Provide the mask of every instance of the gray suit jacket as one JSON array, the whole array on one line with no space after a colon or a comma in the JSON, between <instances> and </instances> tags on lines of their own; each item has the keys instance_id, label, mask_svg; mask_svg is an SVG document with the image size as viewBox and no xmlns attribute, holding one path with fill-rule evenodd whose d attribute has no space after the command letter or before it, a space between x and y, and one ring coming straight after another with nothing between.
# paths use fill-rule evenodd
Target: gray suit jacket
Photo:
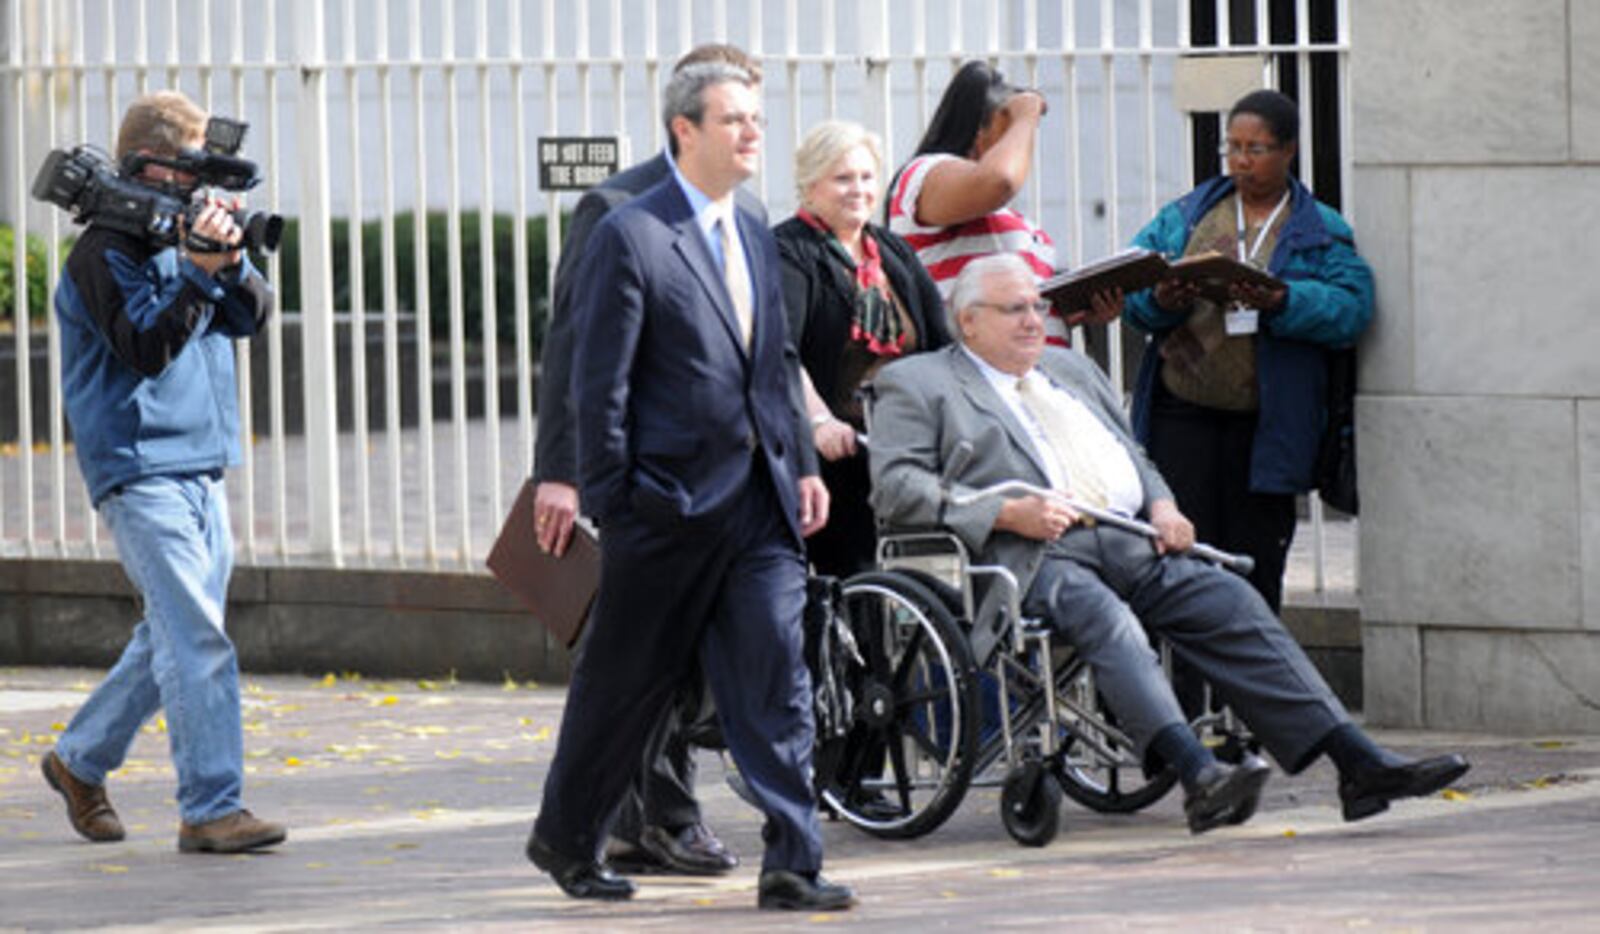
<instances>
[{"instance_id":1,"label":"gray suit jacket","mask_svg":"<svg viewBox=\"0 0 1600 934\"><path fill-rule=\"evenodd\" d=\"M954 480L952 491L961 492L1016 479L1048 487L1049 478L1025 429L959 344L940 351L913 356L884 367L875 378L869 449L873 508L880 519L892 526L943 526L957 534L980 561L1010 567L1026 594L1045 551L1045 543L993 529L1003 501L995 496L964 507L949 504L939 487L940 478L961 441L973 444L973 456ZM1037 366L1046 376L1087 404L1126 447L1142 480L1145 514L1154 500L1172 497L1170 489L1135 441L1109 380L1093 362L1078 352L1049 347Z\"/></svg>"}]
</instances>

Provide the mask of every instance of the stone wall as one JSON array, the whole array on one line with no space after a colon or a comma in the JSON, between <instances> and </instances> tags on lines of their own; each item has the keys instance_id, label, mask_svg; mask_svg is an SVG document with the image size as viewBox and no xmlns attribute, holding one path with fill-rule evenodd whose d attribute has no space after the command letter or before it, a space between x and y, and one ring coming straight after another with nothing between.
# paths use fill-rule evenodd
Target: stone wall
<instances>
[{"instance_id":1,"label":"stone wall","mask_svg":"<svg viewBox=\"0 0 1600 934\"><path fill-rule=\"evenodd\" d=\"M1363 504L1360 546L1366 715L1375 724L1450 729L1600 732L1600 263L1594 240L1600 208L1600 4L1547 0L1420 0L1402 4L1359 4L1353 12L1352 89L1355 170L1353 212L1360 247L1378 273L1378 317L1363 346L1358 415Z\"/></svg>"},{"instance_id":2,"label":"stone wall","mask_svg":"<svg viewBox=\"0 0 1600 934\"><path fill-rule=\"evenodd\" d=\"M307 674L353 671L380 677L441 677L453 673L464 679L564 682L570 673L570 656L496 581L484 574L381 570L243 566L236 568L229 585L228 630L237 647L242 669L253 672L295 672ZM139 615L136 596L118 564L113 561L14 559L0 562L0 665L78 665L108 668L120 654Z\"/></svg>"}]
</instances>

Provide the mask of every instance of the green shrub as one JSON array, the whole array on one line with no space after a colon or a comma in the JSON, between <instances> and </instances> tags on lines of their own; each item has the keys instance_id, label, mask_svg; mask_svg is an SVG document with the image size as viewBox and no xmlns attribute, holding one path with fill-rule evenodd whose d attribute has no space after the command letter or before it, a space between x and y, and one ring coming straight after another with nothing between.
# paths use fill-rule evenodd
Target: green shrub
<instances>
[{"instance_id":1,"label":"green shrub","mask_svg":"<svg viewBox=\"0 0 1600 934\"><path fill-rule=\"evenodd\" d=\"M47 265L45 242L40 238L31 234L26 237L25 276L27 287L27 304L30 320L41 321L46 313ZM8 225L0 224L0 321L10 321L14 318L17 289L14 272L16 243L14 230Z\"/></svg>"},{"instance_id":2,"label":"green shrub","mask_svg":"<svg viewBox=\"0 0 1600 934\"><path fill-rule=\"evenodd\" d=\"M546 225L543 215L527 219L528 310L515 308L512 216L497 213L493 219L495 268L496 335L503 347L514 340L516 314L531 313L536 351L542 334L547 298ZM430 332L436 339L448 338L449 290L446 214L441 211L430 211L427 216L429 279ZM478 212L466 211L461 214L462 290L467 340L477 343L482 333L482 300ZM394 217L397 302L402 311L416 309L414 262L414 214L407 211ZM381 222L375 220L362 223L363 280L367 310L376 311L383 307ZM287 219L279 252L282 262L283 308L300 310L298 219ZM331 225L335 309L344 310L350 308L349 221L336 218Z\"/></svg>"}]
</instances>

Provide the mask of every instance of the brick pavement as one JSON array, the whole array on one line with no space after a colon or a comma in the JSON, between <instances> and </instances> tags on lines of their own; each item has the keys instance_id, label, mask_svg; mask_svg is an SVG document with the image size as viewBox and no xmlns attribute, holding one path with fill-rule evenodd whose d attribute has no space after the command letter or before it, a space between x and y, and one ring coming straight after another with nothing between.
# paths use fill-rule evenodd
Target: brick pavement
<instances>
[{"instance_id":1,"label":"brick pavement","mask_svg":"<svg viewBox=\"0 0 1600 934\"><path fill-rule=\"evenodd\" d=\"M247 803L263 815L289 822L290 840L274 853L239 857L182 856L176 852L171 775L159 722L149 725L109 789L131 832L125 843L92 846L75 838L37 773L37 761L100 672L71 669L0 669L0 929L80 928L187 929L769 930L775 919L752 910L755 871L747 866L722 880L647 879L633 904L597 905L569 901L522 859L521 851L562 712L560 690L531 686L279 676L246 678ZM1012 844L999 825L993 789L974 789L947 826L918 841L878 841L837 823L825 824L830 874L856 886L865 902L851 914L782 918L793 926L846 925L876 930L1027 928L1257 930L1585 930L1600 910L1595 872L1600 852L1600 738L1455 736L1384 732L1382 739L1411 752L1462 748L1476 764L1455 795L1399 804L1387 815L1350 826L1338 821L1331 769L1321 763L1294 779L1275 774L1258 816L1249 825L1190 838L1175 794L1140 814L1113 818L1066 806L1063 835L1047 848L1029 851ZM703 753L701 789L711 823L750 864L759 860L759 818L725 788L720 760Z\"/></svg>"}]
</instances>

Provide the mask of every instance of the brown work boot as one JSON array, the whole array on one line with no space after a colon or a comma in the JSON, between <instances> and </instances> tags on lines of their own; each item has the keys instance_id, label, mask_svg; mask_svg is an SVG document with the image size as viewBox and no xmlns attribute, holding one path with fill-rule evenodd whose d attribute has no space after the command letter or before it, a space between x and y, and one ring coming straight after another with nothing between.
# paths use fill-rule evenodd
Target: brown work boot
<instances>
[{"instance_id":1,"label":"brown work boot","mask_svg":"<svg viewBox=\"0 0 1600 934\"><path fill-rule=\"evenodd\" d=\"M227 854L238 853L282 843L288 834L283 825L257 819L249 810L242 809L223 817L199 825L181 824L177 848L182 852L205 852Z\"/></svg>"},{"instance_id":2,"label":"brown work boot","mask_svg":"<svg viewBox=\"0 0 1600 934\"><path fill-rule=\"evenodd\" d=\"M73 828L86 839L92 842L114 842L123 840L125 836L124 828L107 798L103 785L93 785L80 780L70 772L56 753L52 751L41 760L41 771L48 784L63 797L67 805L68 818Z\"/></svg>"}]
</instances>

